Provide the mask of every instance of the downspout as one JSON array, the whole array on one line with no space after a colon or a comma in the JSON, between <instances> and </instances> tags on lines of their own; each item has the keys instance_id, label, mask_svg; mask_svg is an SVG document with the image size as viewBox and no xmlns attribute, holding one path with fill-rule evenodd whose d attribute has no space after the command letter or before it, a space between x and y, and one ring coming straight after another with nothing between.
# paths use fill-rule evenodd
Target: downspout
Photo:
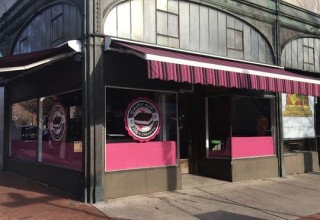
<instances>
[{"instance_id":1,"label":"downspout","mask_svg":"<svg viewBox=\"0 0 320 220\"><path fill-rule=\"evenodd\" d=\"M275 99L276 107L276 146L278 158L278 168L279 176L281 177L285 177L284 153L283 134L283 130L282 109L282 93L277 92L276 95L276 101ZM280 32L280 23L279 18L280 4L280 0L276 0L276 16L275 33L276 55L276 65L280 66L281 62L281 53Z\"/></svg>"},{"instance_id":2,"label":"downspout","mask_svg":"<svg viewBox=\"0 0 320 220\"><path fill-rule=\"evenodd\" d=\"M90 203L92 200L92 192L91 194L92 188L90 166L90 149L89 151L90 141L89 136L86 128L90 125L88 114L88 107L87 101L89 101L89 97L87 97L88 94L87 89L88 79L87 74L88 62L87 49L88 41L87 37L89 32L89 19L87 15L88 5L90 0L83 0L83 36L82 41L83 39L82 48L83 57L82 68L82 86L83 120L82 124L83 144L83 155L82 159L83 171L83 197L85 203Z\"/></svg>"}]
</instances>

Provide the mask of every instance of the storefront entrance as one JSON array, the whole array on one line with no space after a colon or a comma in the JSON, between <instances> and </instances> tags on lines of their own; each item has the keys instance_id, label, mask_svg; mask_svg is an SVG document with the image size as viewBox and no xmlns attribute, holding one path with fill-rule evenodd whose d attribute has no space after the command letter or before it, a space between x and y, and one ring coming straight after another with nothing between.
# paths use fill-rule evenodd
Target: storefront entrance
<instances>
[{"instance_id":1,"label":"storefront entrance","mask_svg":"<svg viewBox=\"0 0 320 220\"><path fill-rule=\"evenodd\" d=\"M189 173L193 173L192 164L193 166L192 153L192 128L191 124L192 112L191 103L190 101L193 96L192 91L189 91L191 92L179 94L178 99L178 108L179 110L178 115L180 143L179 150L180 155L180 159L181 173L184 174Z\"/></svg>"}]
</instances>

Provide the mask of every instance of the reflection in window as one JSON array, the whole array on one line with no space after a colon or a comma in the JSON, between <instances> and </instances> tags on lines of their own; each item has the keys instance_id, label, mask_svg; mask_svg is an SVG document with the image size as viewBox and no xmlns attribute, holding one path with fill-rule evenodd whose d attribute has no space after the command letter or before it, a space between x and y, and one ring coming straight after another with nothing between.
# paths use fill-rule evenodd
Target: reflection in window
<instances>
[{"instance_id":1,"label":"reflection in window","mask_svg":"<svg viewBox=\"0 0 320 220\"><path fill-rule=\"evenodd\" d=\"M317 151L316 139L315 138L311 138L309 139L304 139L288 140L284 140L284 152L287 153L305 152L308 151Z\"/></svg>"},{"instance_id":2,"label":"reflection in window","mask_svg":"<svg viewBox=\"0 0 320 220\"><path fill-rule=\"evenodd\" d=\"M273 148L271 126L272 126L271 115L271 103L270 99L253 97L237 96L220 96L216 97L208 98L207 103L207 143L208 157L231 157L231 151L233 158L238 157L256 156L269 155L273 155ZM245 145L248 148L246 153L242 154L237 154L239 150L244 151L241 140L250 141ZM251 148L257 147L261 148L259 155L251 155ZM254 146L255 144L261 146Z\"/></svg>"},{"instance_id":3,"label":"reflection in window","mask_svg":"<svg viewBox=\"0 0 320 220\"><path fill-rule=\"evenodd\" d=\"M59 95L42 98L40 99L41 119L41 130L42 138L40 142L39 162L68 168L77 170L81 170L82 164L82 114L81 91Z\"/></svg>"},{"instance_id":4,"label":"reflection in window","mask_svg":"<svg viewBox=\"0 0 320 220\"><path fill-rule=\"evenodd\" d=\"M24 160L35 161L36 159L37 145L37 136L38 104L36 99L25 101L24 102L16 103L11 106L11 111L12 115L10 125L10 138L11 150L10 154L12 158L20 159Z\"/></svg>"},{"instance_id":5,"label":"reflection in window","mask_svg":"<svg viewBox=\"0 0 320 220\"><path fill-rule=\"evenodd\" d=\"M20 35L17 37L14 49L13 54L18 54L35 51L47 49L57 46L68 40L81 39L81 32L82 28L80 11L72 5L65 3L60 3L48 8L40 13L29 22L23 29Z\"/></svg>"},{"instance_id":6,"label":"reflection in window","mask_svg":"<svg viewBox=\"0 0 320 220\"><path fill-rule=\"evenodd\" d=\"M162 93L147 91L130 90L118 89L107 89L107 97L113 97L111 98L107 98L106 115L106 136L107 142L135 142L133 138L129 135L126 129L124 120L125 112L129 104L134 100L142 97L151 100L156 103L162 116L161 131L155 138L153 141L159 141L176 140L176 99L175 94L169 93Z\"/></svg>"},{"instance_id":7,"label":"reflection in window","mask_svg":"<svg viewBox=\"0 0 320 220\"><path fill-rule=\"evenodd\" d=\"M243 137L247 136L271 136L271 114L270 112L271 108L269 99L260 98L244 97L239 96L234 98L234 116L232 122L232 136L241 136Z\"/></svg>"},{"instance_id":8,"label":"reflection in window","mask_svg":"<svg viewBox=\"0 0 320 220\"><path fill-rule=\"evenodd\" d=\"M37 99L30 100L18 103L12 105L11 110L12 114L10 126L10 139L11 149L10 153L11 157L24 160L35 161L81 171L82 167L82 114L81 91L66 94L40 98L39 105ZM40 127L38 130L38 109L40 109Z\"/></svg>"},{"instance_id":9,"label":"reflection in window","mask_svg":"<svg viewBox=\"0 0 320 220\"><path fill-rule=\"evenodd\" d=\"M106 171L122 170L165 166L172 165L176 165L177 118L176 97L176 93L146 91L136 90L107 88L106 93L106 165Z\"/></svg>"}]
</instances>

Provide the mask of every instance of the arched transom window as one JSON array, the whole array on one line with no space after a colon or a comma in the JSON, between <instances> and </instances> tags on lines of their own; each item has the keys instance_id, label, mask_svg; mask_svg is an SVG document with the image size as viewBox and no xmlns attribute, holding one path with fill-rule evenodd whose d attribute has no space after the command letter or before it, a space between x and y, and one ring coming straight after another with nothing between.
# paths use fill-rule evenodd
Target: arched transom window
<instances>
[{"instance_id":1,"label":"arched transom window","mask_svg":"<svg viewBox=\"0 0 320 220\"><path fill-rule=\"evenodd\" d=\"M16 40L13 51L13 54L17 54L30 52L40 50L51 48L61 44L69 40L78 39L81 37L82 24L80 13L78 9L71 5L66 3L62 3L50 7L43 11L35 17L24 27Z\"/></svg>"},{"instance_id":2,"label":"arched transom window","mask_svg":"<svg viewBox=\"0 0 320 220\"><path fill-rule=\"evenodd\" d=\"M274 56L270 45L262 35L254 28L234 16L228 14L203 5L198 4L185 1L173 0L164 0L160 1L154 0L135 0L133 1L125 1L115 6L107 15L104 25L104 34L148 43L161 45L193 51L222 56L262 63L274 64Z\"/></svg>"}]
</instances>

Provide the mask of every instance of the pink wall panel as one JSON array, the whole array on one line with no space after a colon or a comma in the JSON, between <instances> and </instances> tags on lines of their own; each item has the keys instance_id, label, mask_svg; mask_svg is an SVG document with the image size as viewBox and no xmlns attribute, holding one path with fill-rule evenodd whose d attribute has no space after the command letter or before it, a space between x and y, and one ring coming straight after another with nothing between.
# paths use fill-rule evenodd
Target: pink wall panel
<instances>
[{"instance_id":1,"label":"pink wall panel","mask_svg":"<svg viewBox=\"0 0 320 220\"><path fill-rule=\"evenodd\" d=\"M261 137L257 137L232 137L232 158L250 157L255 156L265 156L274 155L274 147L273 138L269 136L265 136Z\"/></svg>"},{"instance_id":2,"label":"pink wall panel","mask_svg":"<svg viewBox=\"0 0 320 220\"><path fill-rule=\"evenodd\" d=\"M168 141L164 142L157 142L135 143L116 143L106 144L105 159L105 170L108 171L120 170L141 168L171 165L176 165L176 142L172 141Z\"/></svg>"}]
</instances>

